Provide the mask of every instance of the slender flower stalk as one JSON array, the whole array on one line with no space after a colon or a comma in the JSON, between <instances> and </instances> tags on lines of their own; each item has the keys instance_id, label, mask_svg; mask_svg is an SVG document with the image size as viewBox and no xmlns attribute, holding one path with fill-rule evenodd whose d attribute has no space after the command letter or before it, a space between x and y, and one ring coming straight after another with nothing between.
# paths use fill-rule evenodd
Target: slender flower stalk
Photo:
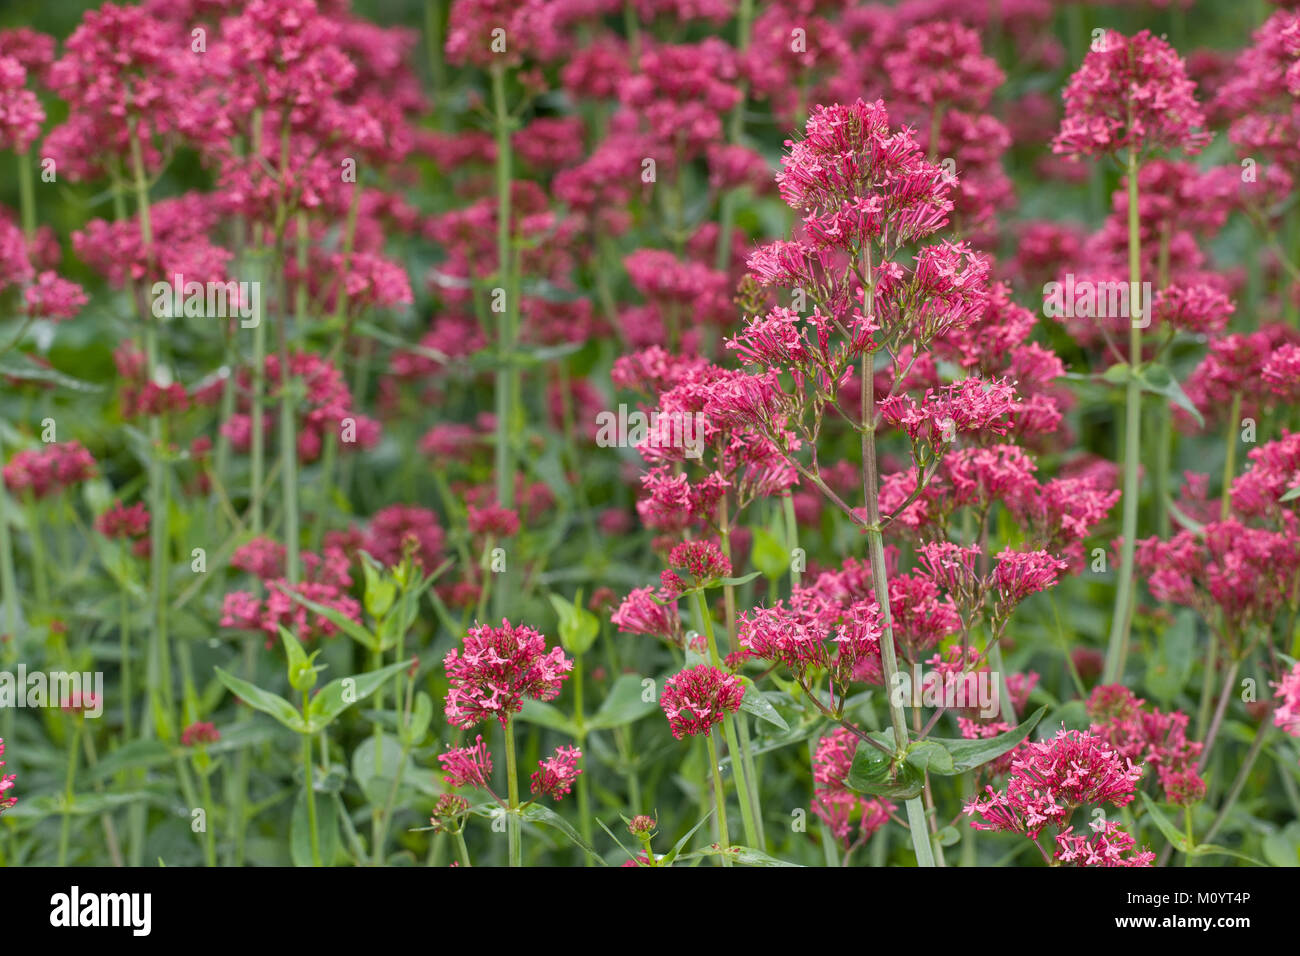
<instances>
[{"instance_id":1,"label":"slender flower stalk","mask_svg":"<svg viewBox=\"0 0 1300 956\"><path fill-rule=\"evenodd\" d=\"M1138 528L1138 509L1140 493L1139 469L1141 450L1142 391L1139 376L1142 359L1142 327L1151 317L1142 315L1140 324L1136 316L1130 316L1129 364L1125 401L1125 442L1123 459L1122 536L1118 586L1113 611L1103 682L1112 683L1121 680L1127 657L1135 589L1134 558ZM1127 166L1128 196L1128 249L1130 290L1140 290L1141 284L1139 197L1139 161L1136 147L1129 147Z\"/></svg>"}]
</instances>

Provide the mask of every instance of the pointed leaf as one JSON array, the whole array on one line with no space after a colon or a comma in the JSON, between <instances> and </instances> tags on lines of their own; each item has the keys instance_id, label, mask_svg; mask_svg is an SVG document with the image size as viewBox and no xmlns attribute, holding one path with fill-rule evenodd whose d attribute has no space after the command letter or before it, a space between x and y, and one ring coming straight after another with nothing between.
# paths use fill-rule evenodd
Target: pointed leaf
<instances>
[{"instance_id":1,"label":"pointed leaf","mask_svg":"<svg viewBox=\"0 0 1300 956\"><path fill-rule=\"evenodd\" d=\"M286 727L299 733L305 733L309 731L300 713L291 703L278 695L260 688L255 685L227 673L220 668L215 668L216 676L228 690L250 706L270 715Z\"/></svg>"}]
</instances>

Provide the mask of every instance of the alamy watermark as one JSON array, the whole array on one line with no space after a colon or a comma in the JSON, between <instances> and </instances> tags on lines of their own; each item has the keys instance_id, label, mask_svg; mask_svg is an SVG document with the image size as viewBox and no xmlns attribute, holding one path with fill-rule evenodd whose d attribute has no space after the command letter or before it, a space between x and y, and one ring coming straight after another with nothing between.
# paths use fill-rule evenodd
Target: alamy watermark
<instances>
[{"instance_id":1,"label":"alamy watermark","mask_svg":"<svg viewBox=\"0 0 1300 956\"><path fill-rule=\"evenodd\" d=\"M893 677L890 701L897 706L941 708L956 710L977 709L982 718L989 719L999 712L996 684L998 674L985 670L960 673L924 672L919 664L913 664L911 674L901 669Z\"/></svg>"},{"instance_id":2,"label":"alamy watermark","mask_svg":"<svg viewBox=\"0 0 1300 956\"><path fill-rule=\"evenodd\" d=\"M1096 281L1085 279L1077 280L1071 272L1066 275L1064 282L1048 282L1043 286L1044 314L1050 318L1130 318L1134 328L1147 328L1151 321L1152 290L1150 282Z\"/></svg>"},{"instance_id":3,"label":"alamy watermark","mask_svg":"<svg viewBox=\"0 0 1300 956\"><path fill-rule=\"evenodd\" d=\"M261 321L261 300L260 283L245 281L208 282L186 281L180 273L174 275L172 282L156 282L151 286L152 314L157 318L195 317L200 318L238 318L242 328L255 328Z\"/></svg>"},{"instance_id":4,"label":"alamy watermark","mask_svg":"<svg viewBox=\"0 0 1300 956\"><path fill-rule=\"evenodd\" d=\"M27 671L25 665L19 663L17 672L0 671L0 709L11 707L22 708L59 707L74 700L80 704L79 708L86 717L99 718L103 712L103 672Z\"/></svg>"},{"instance_id":5,"label":"alamy watermark","mask_svg":"<svg viewBox=\"0 0 1300 956\"><path fill-rule=\"evenodd\" d=\"M625 404L619 404L617 411L603 410L596 417L597 431L596 444L600 447L641 447L682 449L685 458L700 459L703 453L704 439L704 415L700 413L652 411L648 414L639 410L629 411Z\"/></svg>"}]
</instances>

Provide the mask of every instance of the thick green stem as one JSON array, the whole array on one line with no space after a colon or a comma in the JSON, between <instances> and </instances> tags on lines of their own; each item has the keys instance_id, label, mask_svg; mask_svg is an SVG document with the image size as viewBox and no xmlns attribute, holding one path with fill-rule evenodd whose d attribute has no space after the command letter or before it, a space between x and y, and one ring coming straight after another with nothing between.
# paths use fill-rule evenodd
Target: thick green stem
<instances>
[{"instance_id":1,"label":"thick green stem","mask_svg":"<svg viewBox=\"0 0 1300 956\"><path fill-rule=\"evenodd\" d=\"M67 866L72 817L72 809L74 798L74 785L77 767L77 753L82 730L81 723L82 719L79 715L73 718L77 722L69 733L64 792L64 801L58 849L57 866L62 867Z\"/></svg>"},{"instance_id":2,"label":"thick green stem","mask_svg":"<svg viewBox=\"0 0 1300 956\"><path fill-rule=\"evenodd\" d=\"M1131 625L1131 607L1134 600L1134 565L1136 538L1138 532L1139 464L1141 445L1141 391L1138 373L1141 363L1141 328L1131 314L1129 373L1126 388L1125 447L1123 465L1121 565L1103 677L1104 683L1115 683L1122 678L1126 661ZM1127 168L1130 296L1130 312L1135 312L1135 303L1141 301L1138 161L1136 149L1130 149ZM1149 321L1149 316L1142 315L1143 322Z\"/></svg>"},{"instance_id":3,"label":"thick green stem","mask_svg":"<svg viewBox=\"0 0 1300 956\"><path fill-rule=\"evenodd\" d=\"M314 776L312 764L312 747L310 734L301 734L302 742L302 754L309 834L310 851L313 866L321 866L314 787ZM304 704L304 711L308 705L305 699Z\"/></svg>"},{"instance_id":4,"label":"thick green stem","mask_svg":"<svg viewBox=\"0 0 1300 956\"><path fill-rule=\"evenodd\" d=\"M497 222L497 287L508 296L497 312L497 350L498 366L495 374L496 424L495 468L498 503L503 507L510 508L513 500L513 450L511 443L510 419L513 408L513 350L511 312L515 304L509 301L508 285L512 267L510 234L511 216L511 165L510 120L505 99L505 67L495 64L491 73L497 155L496 160Z\"/></svg>"},{"instance_id":5,"label":"thick green stem","mask_svg":"<svg viewBox=\"0 0 1300 956\"><path fill-rule=\"evenodd\" d=\"M724 867L731 867L731 858L725 851L731 846L727 820L725 792L723 787L714 733L711 729L705 735L713 785L713 797L719 836L719 843L723 850L721 861Z\"/></svg>"},{"instance_id":6,"label":"thick green stem","mask_svg":"<svg viewBox=\"0 0 1300 956\"><path fill-rule=\"evenodd\" d=\"M521 823L518 811L519 799L518 771L513 718L506 721L505 730L505 742L507 761L508 806L507 827L509 866L514 867L522 867Z\"/></svg>"},{"instance_id":7,"label":"thick green stem","mask_svg":"<svg viewBox=\"0 0 1300 956\"><path fill-rule=\"evenodd\" d=\"M732 756L732 766L737 779L737 790L747 842L751 847L758 847L760 842L757 821L745 772L744 764L741 758L742 752L734 724L734 717L728 714L723 717L722 724L729 752ZM695 596L698 610L706 636L712 667L721 669L721 659L719 655L711 616L704 591L696 591ZM720 782L716 756L711 750L710 757L714 764L715 786ZM718 801L720 806L725 800L725 791L718 789ZM720 808L719 822L722 823L722 812ZM710 748L714 743L710 735Z\"/></svg>"}]
</instances>

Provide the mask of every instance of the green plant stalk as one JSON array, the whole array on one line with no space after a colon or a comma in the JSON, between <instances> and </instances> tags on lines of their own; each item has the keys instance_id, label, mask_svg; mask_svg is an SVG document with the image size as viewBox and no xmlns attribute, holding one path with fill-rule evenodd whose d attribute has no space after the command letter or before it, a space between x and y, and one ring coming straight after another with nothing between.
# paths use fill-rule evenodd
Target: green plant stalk
<instances>
[{"instance_id":1,"label":"green plant stalk","mask_svg":"<svg viewBox=\"0 0 1300 956\"><path fill-rule=\"evenodd\" d=\"M710 729L705 735L713 782L713 799L718 827L720 846L725 850L731 846L727 820L725 792L723 788L714 731ZM721 858L721 866L731 867L730 857L724 852Z\"/></svg>"},{"instance_id":2,"label":"green plant stalk","mask_svg":"<svg viewBox=\"0 0 1300 956\"><path fill-rule=\"evenodd\" d=\"M505 724L505 744L507 760L508 802L507 831L509 867L522 867L521 824L518 812L519 796L517 761L513 716Z\"/></svg>"},{"instance_id":3,"label":"green plant stalk","mask_svg":"<svg viewBox=\"0 0 1300 956\"><path fill-rule=\"evenodd\" d=\"M458 829L453 835L453 843L457 858L462 866L471 867L472 865L464 838L463 831Z\"/></svg>"},{"instance_id":4,"label":"green plant stalk","mask_svg":"<svg viewBox=\"0 0 1300 956\"><path fill-rule=\"evenodd\" d=\"M883 633L880 643L885 687L897 686L898 666L894 644L879 502L878 476L875 443L874 406L874 352L868 351L863 354L861 365L861 401L863 478L867 513L866 531L873 588L881 612ZM935 861L927 827L923 799L919 796L906 801L910 832L918 867L934 867ZM889 697L890 718L898 751L908 748L909 735L902 705L891 693ZM873 305L869 305L869 314L874 312ZM866 275L872 274L869 263ZM867 298L874 299L873 292Z\"/></svg>"},{"instance_id":5,"label":"green plant stalk","mask_svg":"<svg viewBox=\"0 0 1300 956\"><path fill-rule=\"evenodd\" d=\"M1136 538L1138 530L1139 464L1141 445L1141 389L1137 374L1141 361L1141 329L1134 324L1130 315L1130 355L1126 397L1125 445L1123 467L1121 565L1103 677L1104 683L1115 683L1121 679L1126 662L1131 626L1130 609L1134 599L1134 565ZM1136 149L1130 148L1127 169L1128 193L1128 241L1130 290L1140 289L1140 255L1138 162Z\"/></svg>"},{"instance_id":6,"label":"green plant stalk","mask_svg":"<svg viewBox=\"0 0 1300 956\"><path fill-rule=\"evenodd\" d=\"M573 681L575 705L574 716L575 725L580 729L577 735L578 748L586 754L586 740L584 710L584 697L583 654L574 654ZM593 841L593 837L588 774L579 774L577 781L577 791L579 811L579 830L584 840L590 845ZM587 861L584 854L584 866Z\"/></svg>"},{"instance_id":7,"label":"green plant stalk","mask_svg":"<svg viewBox=\"0 0 1300 956\"><path fill-rule=\"evenodd\" d=\"M40 519L38 511L39 506L29 488L24 493L24 502L28 531L28 538L31 552L33 580L35 596L38 608L46 609L49 605L49 593L47 575L47 563L42 532L43 523Z\"/></svg>"},{"instance_id":8,"label":"green plant stalk","mask_svg":"<svg viewBox=\"0 0 1300 956\"><path fill-rule=\"evenodd\" d=\"M5 634L15 641L18 636L18 622L20 614L20 597L16 583L13 544L9 523L7 493L0 487L0 587L4 595L4 618ZM34 240L36 232L34 190L32 184L31 156L25 152L17 156L20 188L20 213L24 237L29 244ZM0 423L0 465L5 461L3 446L3 423Z\"/></svg>"},{"instance_id":9,"label":"green plant stalk","mask_svg":"<svg viewBox=\"0 0 1300 956\"><path fill-rule=\"evenodd\" d=\"M790 577L791 595L800 585L800 572L794 568L793 553L799 546L799 535L796 515L792 496L788 493L783 499L783 509L787 531L787 542L792 554L791 558Z\"/></svg>"},{"instance_id":10,"label":"green plant stalk","mask_svg":"<svg viewBox=\"0 0 1300 956\"><path fill-rule=\"evenodd\" d=\"M146 808L138 801L128 807L128 862L132 867L142 866L145 837ZM125 222L128 218L123 182L116 166L111 169L111 192L116 222ZM139 732L141 739L150 740L155 734L149 707L142 709L141 725ZM133 281L128 276L126 286L129 301L134 309L136 301ZM146 676L152 675L154 665L150 656L146 662ZM137 780L143 780L143 771L137 770L131 776ZM156 687L156 680L147 680L147 687ZM132 702L127 696L124 707L129 710ZM151 700L154 692L150 689Z\"/></svg>"},{"instance_id":11,"label":"green plant stalk","mask_svg":"<svg viewBox=\"0 0 1300 956\"><path fill-rule=\"evenodd\" d=\"M498 366L495 373L495 479L498 504L505 509L513 506L514 478L512 415L514 410L515 370L512 314L517 306L509 289L504 310L497 312L497 352ZM512 156L510 138L510 121L505 98L505 66L499 64L492 67L491 76L496 144L497 252L498 269L497 280L503 290L508 286L512 270L510 237ZM494 598L494 614L504 609L505 589L499 589Z\"/></svg>"},{"instance_id":12,"label":"green plant stalk","mask_svg":"<svg viewBox=\"0 0 1300 956\"><path fill-rule=\"evenodd\" d=\"M766 840L762 825L761 798L757 781L757 771L750 749L750 735L748 721L743 717L736 717L734 723L739 749L732 748L729 738L728 746L737 765L738 783L746 788L749 803L755 824L755 833L747 833L747 840L756 835L758 841L750 845L761 851L766 851ZM735 587L729 584L724 586L724 601L729 642L729 650L735 650L736 630L736 604ZM720 503L721 528L720 533L722 551L727 560L731 562L731 526L727 497L724 493Z\"/></svg>"},{"instance_id":13,"label":"green plant stalk","mask_svg":"<svg viewBox=\"0 0 1300 956\"><path fill-rule=\"evenodd\" d=\"M205 837L205 855L206 863L209 868L215 868L217 863L214 826L210 825L216 821L205 821L204 833ZM203 805L207 813L212 813L214 809L210 780L208 774L197 770L201 785Z\"/></svg>"},{"instance_id":14,"label":"green plant stalk","mask_svg":"<svg viewBox=\"0 0 1300 956\"><path fill-rule=\"evenodd\" d=\"M720 271L728 272L732 251L732 233L735 216L736 195L734 190L729 190L721 197L720 210L720 225L715 266ZM739 86L741 95L729 118L728 129L728 142L733 145L739 144L744 131L744 115L748 91L748 83L742 80ZM737 14L737 50L743 54L749 49L753 14L753 0L741 0Z\"/></svg>"},{"instance_id":15,"label":"green plant stalk","mask_svg":"<svg viewBox=\"0 0 1300 956\"><path fill-rule=\"evenodd\" d=\"M12 640L17 640L20 605L20 596L17 588L13 554L13 544L10 532L8 510L8 493L0 487L0 588L4 595L4 618L5 634ZM0 423L0 463L4 463L5 457L3 445L3 423Z\"/></svg>"},{"instance_id":16,"label":"green plant stalk","mask_svg":"<svg viewBox=\"0 0 1300 956\"><path fill-rule=\"evenodd\" d=\"M74 717L75 724L69 736L64 792L64 802L58 849L57 866L62 867L67 865L74 793L74 785L77 767L77 752L82 731L81 716Z\"/></svg>"},{"instance_id":17,"label":"green plant stalk","mask_svg":"<svg viewBox=\"0 0 1300 956\"><path fill-rule=\"evenodd\" d=\"M1222 805L1201 842L1208 843L1212 841L1239 797L1255 763L1269 734L1272 715L1272 707L1261 720L1254 739Z\"/></svg>"},{"instance_id":18,"label":"green plant stalk","mask_svg":"<svg viewBox=\"0 0 1300 956\"><path fill-rule=\"evenodd\" d=\"M300 521L298 495L296 413L296 391L290 380L287 322L287 316L283 316L277 326L281 371L280 433L281 482L285 520L286 566L288 581L296 584L300 577ZM300 275L306 276L308 265L307 216L300 211L296 218L296 260ZM295 315L300 327L305 324L307 317L307 291L305 281L299 281L295 290Z\"/></svg>"},{"instance_id":19,"label":"green plant stalk","mask_svg":"<svg viewBox=\"0 0 1300 956\"><path fill-rule=\"evenodd\" d=\"M313 866L320 868L321 864L317 826L317 818L314 791L314 773L312 763L312 751L311 734L304 733L300 735L302 739L302 755L308 819L310 849ZM304 720L308 717L310 703L308 693L304 689L302 709Z\"/></svg>"},{"instance_id":20,"label":"green plant stalk","mask_svg":"<svg viewBox=\"0 0 1300 956\"><path fill-rule=\"evenodd\" d=\"M752 804L750 788L747 782L743 763L740 757L742 753L734 726L734 715L727 714L723 716L722 725L728 749L732 756L732 765L737 777L737 791L747 843L752 847L758 847L760 840L758 832L757 817ZM708 644L710 662L714 668L721 669L721 659L719 655L712 621L703 590L696 590L695 595L698 611L701 618ZM725 801L725 791L720 788L720 771L718 767L712 737L709 737L710 753L718 796L720 826L725 823L722 805ZM724 835L723 846L729 845Z\"/></svg>"}]
</instances>

